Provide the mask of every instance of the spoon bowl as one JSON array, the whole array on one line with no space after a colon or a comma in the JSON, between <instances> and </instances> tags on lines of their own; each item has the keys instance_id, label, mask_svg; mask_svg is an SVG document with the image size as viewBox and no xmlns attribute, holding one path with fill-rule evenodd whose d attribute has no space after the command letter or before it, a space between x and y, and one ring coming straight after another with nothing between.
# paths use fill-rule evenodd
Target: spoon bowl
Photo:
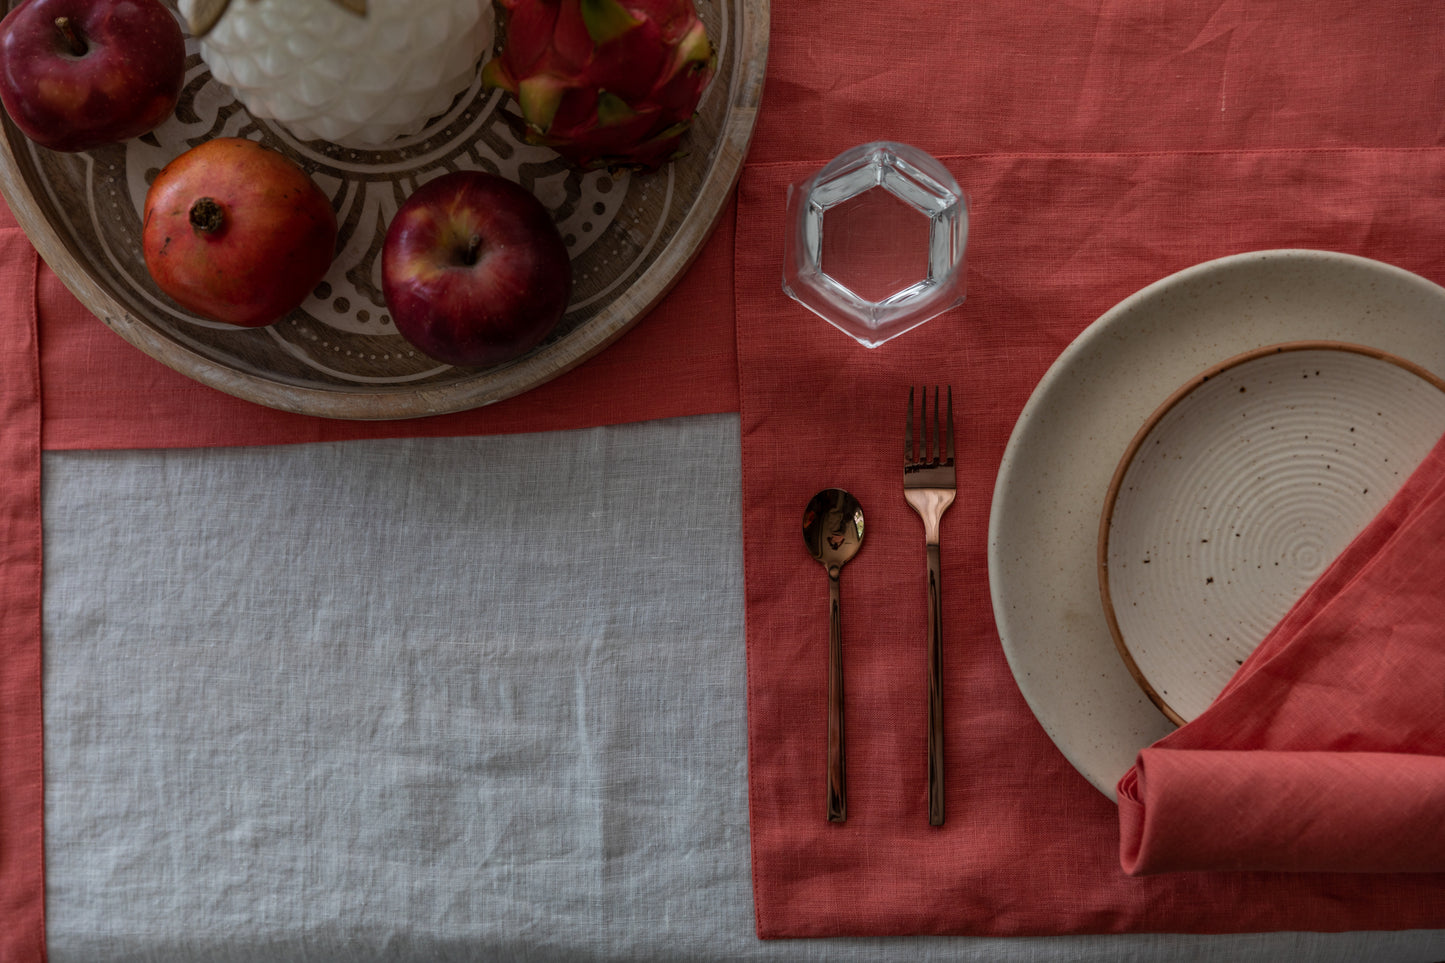
<instances>
[{"instance_id":1,"label":"spoon bowl","mask_svg":"<svg viewBox=\"0 0 1445 963\"><path fill-rule=\"evenodd\" d=\"M842 567L856 555L862 544L864 533L864 516L859 502L846 490L831 488L819 492L810 500L804 513L802 527L804 540L812 557L824 567L829 579L830 605L830 625L828 671L828 737L826 811L828 822L846 821L846 779L843 707L843 677L840 599L840 576Z\"/></svg>"}]
</instances>

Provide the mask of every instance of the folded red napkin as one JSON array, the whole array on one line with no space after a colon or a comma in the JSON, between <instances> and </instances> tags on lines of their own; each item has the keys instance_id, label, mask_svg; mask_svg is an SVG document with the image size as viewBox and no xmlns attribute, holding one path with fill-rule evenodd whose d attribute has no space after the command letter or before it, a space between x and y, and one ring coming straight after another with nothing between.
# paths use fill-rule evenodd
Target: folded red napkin
<instances>
[{"instance_id":1,"label":"folded red napkin","mask_svg":"<svg viewBox=\"0 0 1445 963\"><path fill-rule=\"evenodd\" d=\"M1380 515L1360 534L1251 655L1216 701L1199 717L1147 749L1119 784L1122 866L1132 874L1208 869L1310 871L1445 872L1445 442L1443 438Z\"/></svg>"}]
</instances>

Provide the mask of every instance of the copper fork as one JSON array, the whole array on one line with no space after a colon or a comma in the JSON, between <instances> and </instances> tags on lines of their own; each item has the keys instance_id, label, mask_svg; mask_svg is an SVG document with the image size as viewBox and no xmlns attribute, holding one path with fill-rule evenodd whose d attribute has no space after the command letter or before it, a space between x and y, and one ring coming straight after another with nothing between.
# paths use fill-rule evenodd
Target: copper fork
<instances>
[{"instance_id":1,"label":"copper fork","mask_svg":"<svg viewBox=\"0 0 1445 963\"><path fill-rule=\"evenodd\" d=\"M951 386L946 389L946 423L941 423L939 387L934 386L930 421L928 390L923 388L916 447L914 430L915 388L910 388L904 455L904 496L923 521L926 548L928 616L927 627L927 777L930 825L942 825L944 821L944 753L941 636L941 593L940 520L957 495Z\"/></svg>"}]
</instances>

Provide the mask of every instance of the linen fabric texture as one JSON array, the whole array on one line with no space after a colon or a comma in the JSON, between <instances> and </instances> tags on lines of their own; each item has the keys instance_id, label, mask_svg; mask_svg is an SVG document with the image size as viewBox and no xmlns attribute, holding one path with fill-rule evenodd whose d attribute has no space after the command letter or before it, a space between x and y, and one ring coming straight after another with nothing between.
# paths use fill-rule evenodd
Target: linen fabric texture
<instances>
[{"instance_id":1,"label":"linen fabric texture","mask_svg":"<svg viewBox=\"0 0 1445 963\"><path fill-rule=\"evenodd\" d=\"M1089 321L1144 284L1206 259L1266 247L1322 247L1376 258L1445 281L1445 150L1438 106L1445 98L1445 63L1437 54L1445 10L1433 0L1409 0L1366 11L1345 0L1155 6L970 4L925 0L871 10L809 0L772 3L768 84L736 207L672 297L613 348L554 384L489 410L400 425L337 424L270 412L192 384L148 361L85 315L42 268L38 292L46 448L224 445L542 430L739 408L740 412L750 832L757 933L765 937L910 934L1020 935L1094 932L1395 929L1440 926L1445 884L1438 875L1198 873L1129 878L1121 871L1116 808L1075 773L1039 728L1013 685L994 630L986 589L985 528L993 476L1013 421L1045 369ZM870 353L786 299L779 286L785 187L845 148L876 138L906 141L944 159L971 198L968 301L960 308ZM914 817L922 805L922 591L915 520L902 500L896 462L900 386L951 382L963 450L959 500L944 519L944 562L950 823L935 833ZM853 490L869 513L868 564L846 571L844 609L850 648L849 823L830 828L816 818L823 696L818 615L805 604L825 589L797 534L798 514L812 492L833 485Z\"/></svg>"},{"instance_id":2,"label":"linen fabric texture","mask_svg":"<svg viewBox=\"0 0 1445 963\"><path fill-rule=\"evenodd\" d=\"M1433 927L1445 920L1445 876L1201 871L1130 878L1120 867L1117 808L1065 763L1027 709L1008 670L992 620L986 569L987 520L994 475L1015 419L1046 369L1087 324L1148 283L1212 258L1267 248L1321 248L1364 255L1445 281L1445 149L1437 105L1445 100L1445 63L1436 55L1445 9L1414 1L1365 12L1351 2L1072 5L1022 10L1015 5L936 1L869 18L864 42L856 21L824 3L785 3L774 6L775 63L739 197L736 288L741 396L753 855L759 933L767 937L917 933L1028 933ZM942 158L970 198L967 303L871 352L790 304L776 283L786 189L839 151L875 138L908 142ZM924 598L919 524L902 500L897 453L906 385L952 384L960 450L958 498L942 522L947 824L926 825ZM863 503L869 540L843 577L848 692L849 822L831 827L819 816L826 642L806 601L818 593L816 566L795 546L795 507L821 486L845 487Z\"/></svg>"},{"instance_id":3,"label":"linen fabric texture","mask_svg":"<svg viewBox=\"0 0 1445 963\"><path fill-rule=\"evenodd\" d=\"M1300 871L1445 872L1445 635L1445 603L1440 574L1445 571L1445 443L1442 439L1389 503L1259 645L1221 694L1200 716L1146 750L1119 784L1122 865L1131 874L1206 869Z\"/></svg>"},{"instance_id":4,"label":"linen fabric texture","mask_svg":"<svg viewBox=\"0 0 1445 963\"><path fill-rule=\"evenodd\" d=\"M1217 256L1270 247L1345 249L1440 278L1445 270L1436 236L1445 205L1432 188L1445 177L1445 152L1344 149L1335 151L1256 151L1074 157L970 156L943 158L981 211L970 243L970 296L965 305L869 353L821 321L783 326L765 321L788 310L788 298L771 283L739 283L744 545L746 571L753 860L759 931L766 937L935 933L1203 932L1437 927L1444 920L1445 876L1438 874L1199 872L1130 877L1121 869L1117 807L1067 764L1032 715L1013 681L994 626L987 574L987 528L994 476L1017 415L1038 379L1085 322L1158 277ZM959 494L941 530L947 824L928 826L925 775L925 598L921 526L902 498L899 450L908 384L953 385ZM848 707L849 818L841 827L825 823L821 808L827 637L820 571L799 545L795 514L815 490L842 486L859 498L867 518L868 542L842 576ZM740 191L738 278L761 277L783 229L779 197L804 164L749 168ZM1385 227L1375 199L1402 192L1412 195ZM1332 195L1336 217L1322 222L1312 201Z\"/></svg>"},{"instance_id":5,"label":"linen fabric texture","mask_svg":"<svg viewBox=\"0 0 1445 963\"><path fill-rule=\"evenodd\" d=\"M720 415L543 434L235 448L47 453L44 459L48 569L45 661L49 957L52 963L450 963L454 961L841 961L845 963L1268 963L1275 961L1431 963L1445 955L1445 933L1130 934L1083 937L759 941L753 931L747 778L747 728L737 415ZM716 509L679 517L670 507L686 500Z\"/></svg>"},{"instance_id":6,"label":"linen fabric texture","mask_svg":"<svg viewBox=\"0 0 1445 963\"><path fill-rule=\"evenodd\" d=\"M23 233L0 218L0 375L0 922L0 960L38 960L44 953L44 806L43 783L41 621L42 574L40 370L38 360L36 296L37 257Z\"/></svg>"}]
</instances>

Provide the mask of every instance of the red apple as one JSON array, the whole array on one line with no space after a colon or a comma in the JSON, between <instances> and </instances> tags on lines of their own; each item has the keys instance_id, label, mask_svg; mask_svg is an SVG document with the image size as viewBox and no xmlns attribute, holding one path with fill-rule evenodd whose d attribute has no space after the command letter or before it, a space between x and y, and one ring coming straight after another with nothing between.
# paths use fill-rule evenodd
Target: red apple
<instances>
[{"instance_id":1,"label":"red apple","mask_svg":"<svg viewBox=\"0 0 1445 963\"><path fill-rule=\"evenodd\" d=\"M26 0L0 21L0 100L20 130L37 143L59 151L81 151L129 139L153 129L173 114L183 82L186 56L183 34L175 16L157 0Z\"/></svg>"},{"instance_id":2,"label":"red apple","mask_svg":"<svg viewBox=\"0 0 1445 963\"><path fill-rule=\"evenodd\" d=\"M183 153L159 172L149 189L143 211L142 243L147 269L160 288L186 308L208 319L257 328L277 321L299 306L325 275L333 259L338 231L335 213L326 195L299 166L283 155L246 139L217 137Z\"/></svg>"},{"instance_id":3,"label":"red apple","mask_svg":"<svg viewBox=\"0 0 1445 963\"><path fill-rule=\"evenodd\" d=\"M389 227L382 252L383 294L399 333L429 357L459 366L490 366L514 359L538 345L559 323L570 299L572 275L567 249L547 209L529 191L504 178L475 170L446 174L422 186L403 203Z\"/></svg>"}]
</instances>

